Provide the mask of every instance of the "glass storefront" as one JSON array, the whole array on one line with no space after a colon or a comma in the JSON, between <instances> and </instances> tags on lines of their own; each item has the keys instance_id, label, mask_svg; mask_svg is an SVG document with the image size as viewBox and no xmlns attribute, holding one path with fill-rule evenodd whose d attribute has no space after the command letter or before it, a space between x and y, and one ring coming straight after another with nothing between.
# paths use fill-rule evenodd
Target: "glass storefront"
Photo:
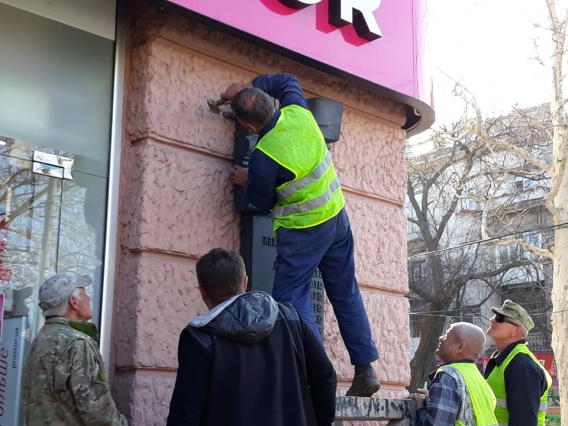
<instances>
[{"instance_id":1,"label":"glass storefront","mask_svg":"<svg viewBox=\"0 0 568 426\"><path fill-rule=\"evenodd\" d=\"M43 323L37 300L39 286L48 277L56 273L67 272L90 275L94 281L89 291L93 301L94 323L100 323L105 231L111 143L116 7L116 0L60 0L56 1L32 0L0 0L0 153L0 293L4 293L4 321L0 321L0 330L10 324L10 318L20 318L25 325L20 336L26 343L31 341Z\"/></svg>"},{"instance_id":2,"label":"glass storefront","mask_svg":"<svg viewBox=\"0 0 568 426\"><path fill-rule=\"evenodd\" d=\"M99 279L95 281L96 285L90 290L94 296L100 289L100 268L102 264L102 245L100 229L104 229L104 223L98 216L93 201L99 200L105 205L105 180L86 176L71 169L72 155L49 149L32 146L22 141L0 136L0 177L2 196L0 204L0 280L5 297L5 317L18 316L28 316L30 329L26 337L32 338L42 322L37 306L39 284L54 273L67 271L79 274L87 274ZM62 166L61 158L69 164L69 170Z\"/></svg>"}]
</instances>

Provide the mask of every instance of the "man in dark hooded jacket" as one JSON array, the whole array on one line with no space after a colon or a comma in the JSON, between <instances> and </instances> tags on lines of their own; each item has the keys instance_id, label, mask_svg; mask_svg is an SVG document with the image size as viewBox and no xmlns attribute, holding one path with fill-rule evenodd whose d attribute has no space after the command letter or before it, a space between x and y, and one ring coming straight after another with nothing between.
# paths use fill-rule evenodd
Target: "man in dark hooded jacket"
<instances>
[{"instance_id":1,"label":"man in dark hooded jacket","mask_svg":"<svg viewBox=\"0 0 568 426\"><path fill-rule=\"evenodd\" d=\"M178 351L178 370L167 423L168 426L194 425L207 426L243 425L252 426L310 426L332 425L335 412L336 374L319 339L291 306L277 303L270 295L260 291L246 292L247 280L244 264L238 253L222 249L213 249L197 261L196 269L200 293L210 312L191 321L181 334Z\"/></svg>"}]
</instances>

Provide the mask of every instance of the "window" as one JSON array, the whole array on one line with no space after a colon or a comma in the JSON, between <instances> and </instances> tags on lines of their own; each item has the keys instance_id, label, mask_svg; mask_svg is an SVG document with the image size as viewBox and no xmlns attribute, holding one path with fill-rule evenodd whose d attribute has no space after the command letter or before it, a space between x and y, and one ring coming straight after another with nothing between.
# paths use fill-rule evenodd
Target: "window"
<instances>
[{"instance_id":1,"label":"window","mask_svg":"<svg viewBox=\"0 0 568 426\"><path fill-rule=\"evenodd\" d=\"M421 279L425 278L424 273L424 267L425 261L423 260L419 260L421 261L413 261L410 265L410 278L413 279Z\"/></svg>"},{"instance_id":2,"label":"window","mask_svg":"<svg viewBox=\"0 0 568 426\"><path fill-rule=\"evenodd\" d=\"M536 185L535 184L534 180L525 178L517 177L515 180L515 191L520 191L527 190L532 188Z\"/></svg>"},{"instance_id":3,"label":"window","mask_svg":"<svg viewBox=\"0 0 568 426\"><path fill-rule=\"evenodd\" d=\"M459 316L459 321L465 322L479 326L484 328L484 325L480 317L480 308L477 306L473 306L471 307L462 307Z\"/></svg>"},{"instance_id":4,"label":"window","mask_svg":"<svg viewBox=\"0 0 568 426\"><path fill-rule=\"evenodd\" d=\"M420 233L420 229L418 225L418 224L408 221L407 224L407 234L418 234Z\"/></svg>"},{"instance_id":5,"label":"window","mask_svg":"<svg viewBox=\"0 0 568 426\"><path fill-rule=\"evenodd\" d=\"M525 241L533 246L537 248L541 248L541 234L537 233L524 233L522 236ZM520 251L523 258L528 259L534 260L539 256L522 247L520 247Z\"/></svg>"},{"instance_id":6,"label":"window","mask_svg":"<svg viewBox=\"0 0 568 426\"><path fill-rule=\"evenodd\" d=\"M471 198L463 198L459 200L458 205L458 211L473 211L478 210L477 201Z\"/></svg>"},{"instance_id":7,"label":"window","mask_svg":"<svg viewBox=\"0 0 568 426\"><path fill-rule=\"evenodd\" d=\"M420 234L420 230L419 225L408 220L407 223L407 235L415 237ZM406 208L405 206L406 215L408 219L418 219L415 211L407 198ZM420 205L422 201L422 194L418 192L415 196L418 204Z\"/></svg>"}]
</instances>

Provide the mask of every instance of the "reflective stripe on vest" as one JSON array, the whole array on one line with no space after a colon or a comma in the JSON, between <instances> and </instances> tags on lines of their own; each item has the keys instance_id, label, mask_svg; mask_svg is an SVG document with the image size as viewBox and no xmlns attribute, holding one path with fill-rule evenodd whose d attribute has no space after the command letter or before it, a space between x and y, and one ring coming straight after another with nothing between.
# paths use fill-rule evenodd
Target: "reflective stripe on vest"
<instances>
[{"instance_id":1,"label":"reflective stripe on vest","mask_svg":"<svg viewBox=\"0 0 568 426\"><path fill-rule=\"evenodd\" d=\"M504 372L508 365L515 356L520 353L528 355L543 372L547 382L547 388L541 397L538 413L538 426L544 426L547 406L548 390L552 383L552 379L548 373L524 343L518 343L513 349L503 362L499 366L495 366L488 378L487 381L493 390L497 399L495 414L500 426L508 425L509 417L509 413L506 401L506 396L504 376ZM490 357L495 358L496 352Z\"/></svg>"},{"instance_id":2,"label":"reflective stripe on vest","mask_svg":"<svg viewBox=\"0 0 568 426\"><path fill-rule=\"evenodd\" d=\"M499 407L503 408L507 408L506 399L499 398L496 402L496 406ZM548 407L547 401L546 403L541 402L539 405L539 411L546 412Z\"/></svg>"},{"instance_id":3,"label":"reflective stripe on vest","mask_svg":"<svg viewBox=\"0 0 568 426\"><path fill-rule=\"evenodd\" d=\"M314 171L309 175L301 179L294 181L287 185L277 190L277 195L279 200L284 200L288 198L301 189L313 182L321 178L328 169L332 162L331 154L327 152L326 156Z\"/></svg>"},{"instance_id":4,"label":"reflective stripe on vest","mask_svg":"<svg viewBox=\"0 0 568 426\"><path fill-rule=\"evenodd\" d=\"M283 217L292 215L292 214L308 212L324 205L332 198L334 192L340 187L340 183L337 175L329 186L327 192L312 200L300 203L278 208L273 211L274 218Z\"/></svg>"}]
</instances>

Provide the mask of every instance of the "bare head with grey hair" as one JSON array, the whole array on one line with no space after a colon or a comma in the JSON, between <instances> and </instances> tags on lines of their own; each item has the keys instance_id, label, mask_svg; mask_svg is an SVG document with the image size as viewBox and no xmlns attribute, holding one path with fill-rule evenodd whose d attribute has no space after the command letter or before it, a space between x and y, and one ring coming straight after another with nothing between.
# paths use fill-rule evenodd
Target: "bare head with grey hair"
<instances>
[{"instance_id":1,"label":"bare head with grey hair","mask_svg":"<svg viewBox=\"0 0 568 426\"><path fill-rule=\"evenodd\" d=\"M240 122L252 131L256 133L269 123L275 111L274 103L271 97L260 89L252 87L242 90L235 95L231 102L231 107ZM254 129L248 127L252 125Z\"/></svg>"},{"instance_id":2,"label":"bare head with grey hair","mask_svg":"<svg viewBox=\"0 0 568 426\"><path fill-rule=\"evenodd\" d=\"M437 352L438 356L445 362L453 362L463 360L477 361L483 352L485 344L485 332L479 327L469 323L459 322L451 325L445 334L439 338L440 343Z\"/></svg>"},{"instance_id":3,"label":"bare head with grey hair","mask_svg":"<svg viewBox=\"0 0 568 426\"><path fill-rule=\"evenodd\" d=\"M481 356L485 348L485 342L486 340L484 331L479 327L474 324L463 322L454 323L452 327L457 335L459 340L466 342L472 358L476 360Z\"/></svg>"}]
</instances>

